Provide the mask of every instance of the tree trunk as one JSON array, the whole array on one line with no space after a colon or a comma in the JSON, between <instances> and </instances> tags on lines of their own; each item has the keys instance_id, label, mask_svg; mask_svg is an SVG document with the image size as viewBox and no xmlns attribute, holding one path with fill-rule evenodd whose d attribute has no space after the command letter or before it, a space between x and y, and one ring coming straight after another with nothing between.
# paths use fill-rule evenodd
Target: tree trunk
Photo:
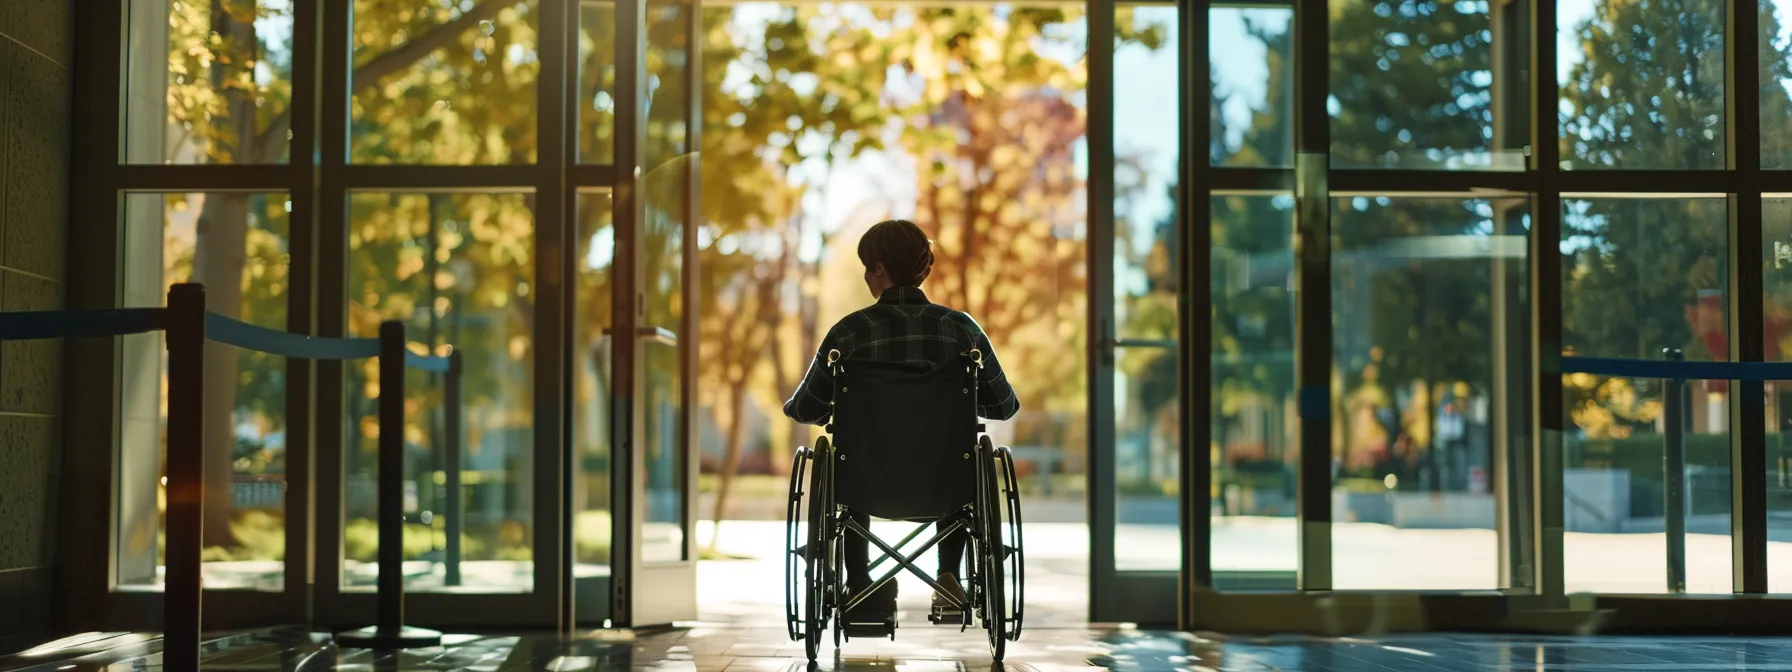
<instances>
[{"instance_id":1,"label":"tree trunk","mask_svg":"<svg viewBox=\"0 0 1792 672\"><path fill-rule=\"evenodd\" d=\"M233 513L234 433L239 352L231 347L210 341L205 345L204 418L205 465L203 476L206 502L202 526L202 547L234 547L240 545L229 527ZM241 317L243 273L246 261L246 242L251 196L241 193L216 193L205 196L197 223L193 280L205 284L207 310L232 318ZM232 143L232 163L254 163L264 158L256 155L255 104L240 87L229 86L243 64L259 59L253 21L257 13L257 3L249 0L213 0L211 4L211 31L224 38L233 53L228 61L219 60L211 69L212 87L225 91L228 113L220 122Z\"/></svg>"},{"instance_id":2,"label":"tree trunk","mask_svg":"<svg viewBox=\"0 0 1792 672\"><path fill-rule=\"evenodd\" d=\"M746 380L728 380L728 390L730 411L726 437L726 446L724 458L718 477L718 484L713 517L714 526L709 544L709 551L716 551L722 523L726 518L728 500L731 493L734 478L738 470L744 441L742 436L744 428L743 416ZM747 368L743 362L743 371Z\"/></svg>"},{"instance_id":3,"label":"tree trunk","mask_svg":"<svg viewBox=\"0 0 1792 672\"><path fill-rule=\"evenodd\" d=\"M234 347L209 341L205 347L205 377L203 394L205 457L204 482L207 505L203 516L202 543L205 547L236 547L238 543L230 529L233 507L232 477L235 458L234 414L237 404L238 353ZM230 318L240 318L242 302L242 280L246 254L246 235L251 196L240 193L214 193L206 196L203 212L197 223L197 239L193 280L205 283L207 309Z\"/></svg>"},{"instance_id":4,"label":"tree trunk","mask_svg":"<svg viewBox=\"0 0 1792 672\"><path fill-rule=\"evenodd\" d=\"M787 226L784 243L779 255L776 268L764 295L766 303L761 306L761 315L769 315L768 322L764 327L770 332L766 342L766 349L774 380L774 387L780 395L793 394L792 372L787 368L783 345L779 337L786 313L782 303L783 289L789 274L789 267L795 258L795 251L798 241L790 232L801 232L800 219L793 217L791 224ZM803 440L801 433L792 431L786 440L778 441L776 437L768 444L773 452L770 456L772 467L780 473L787 468L796 445Z\"/></svg>"}]
</instances>

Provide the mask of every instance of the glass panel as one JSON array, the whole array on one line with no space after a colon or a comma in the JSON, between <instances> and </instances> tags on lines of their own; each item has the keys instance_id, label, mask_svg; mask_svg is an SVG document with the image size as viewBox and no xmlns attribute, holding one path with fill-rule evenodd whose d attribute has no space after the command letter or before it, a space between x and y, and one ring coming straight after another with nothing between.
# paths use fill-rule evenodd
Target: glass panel
<instances>
[{"instance_id":1,"label":"glass panel","mask_svg":"<svg viewBox=\"0 0 1792 672\"><path fill-rule=\"evenodd\" d=\"M433 516L431 523L407 525L405 530L407 590L527 592L533 587L533 417L532 358L534 224L528 194L420 193L355 193L350 196L348 287L350 336L375 337L382 320L404 320L412 351L446 353L451 348L463 356L462 556L460 585L447 584L446 521L455 511ZM377 360L358 361L347 368L347 441L345 445L344 589L371 590L377 581L377 405L379 382ZM407 515L444 510L442 381L439 374L411 370L406 376Z\"/></svg>"},{"instance_id":2,"label":"glass panel","mask_svg":"<svg viewBox=\"0 0 1792 672\"><path fill-rule=\"evenodd\" d=\"M1727 208L1724 199L1565 198L1563 223L1564 343L1571 355L1660 359L1665 348L1680 349L1688 360L1727 361ZM1657 593L1667 592L1663 462L1665 445L1664 381L1623 379L1578 374L1563 376L1565 413L1572 423L1564 440L1565 585L1570 592ZM1687 508L1687 591L1698 593L1731 593L1728 383L1721 381L1692 381L1688 386L1684 443Z\"/></svg>"},{"instance_id":3,"label":"glass panel","mask_svg":"<svg viewBox=\"0 0 1792 672\"><path fill-rule=\"evenodd\" d=\"M576 106L579 145L578 160L585 163L603 164L613 162L615 102L614 97L616 72L615 5L609 2L580 2L580 30L576 38L580 57Z\"/></svg>"},{"instance_id":4,"label":"glass panel","mask_svg":"<svg viewBox=\"0 0 1792 672\"><path fill-rule=\"evenodd\" d=\"M435 0L354 0L353 62L350 159L352 163L465 165L531 163L536 159L538 52L536 0L446 3Z\"/></svg>"},{"instance_id":5,"label":"glass panel","mask_svg":"<svg viewBox=\"0 0 1792 672\"><path fill-rule=\"evenodd\" d=\"M1792 381L1769 381L1766 385L1766 438L1769 592L1780 593L1792 592L1792 516L1787 515L1792 509ZM1788 361L1792 356L1792 290L1792 196L1778 195L1764 199L1763 221L1765 361Z\"/></svg>"},{"instance_id":6,"label":"glass panel","mask_svg":"<svg viewBox=\"0 0 1792 672\"><path fill-rule=\"evenodd\" d=\"M264 164L287 162L290 153L292 41L292 0L218 0L207 2L172 0L134 0L128 4L128 45L125 61L126 77L124 162L144 164Z\"/></svg>"},{"instance_id":7,"label":"glass panel","mask_svg":"<svg viewBox=\"0 0 1792 672\"><path fill-rule=\"evenodd\" d=\"M1493 422L1522 426L1526 413L1495 400L1509 399L1513 380L1528 364L1508 355L1522 345L1498 328L1529 309L1521 294L1506 291L1527 274L1526 205L1522 200L1358 197L1336 199L1332 217L1337 242L1332 255L1335 453L1333 565L1337 589L1497 589L1500 585Z\"/></svg>"},{"instance_id":8,"label":"glass panel","mask_svg":"<svg viewBox=\"0 0 1792 672\"><path fill-rule=\"evenodd\" d=\"M1604 2L1597 0L1561 0L1558 4L1559 114L1562 167L1569 169L1721 169L1724 164L1725 1L1721 0L1683 0L1675 2Z\"/></svg>"},{"instance_id":9,"label":"glass panel","mask_svg":"<svg viewBox=\"0 0 1792 672\"><path fill-rule=\"evenodd\" d=\"M615 250L615 233L612 223L612 200L608 192L591 192L577 195L577 280L575 300L573 362L573 442L577 462L572 507L574 522L575 579L608 575L612 542L610 510L611 443L610 406L612 399L612 273Z\"/></svg>"},{"instance_id":10,"label":"glass panel","mask_svg":"<svg viewBox=\"0 0 1792 672\"><path fill-rule=\"evenodd\" d=\"M647 197L645 222L639 258L642 266L644 312L637 342L642 363L642 427L646 465L643 479L647 500L641 553L644 561L680 561L686 558L686 493L689 483L685 450L682 349L688 345L682 340L685 293L683 254L688 163L678 159L648 173L643 181Z\"/></svg>"},{"instance_id":11,"label":"glass panel","mask_svg":"<svg viewBox=\"0 0 1792 672\"><path fill-rule=\"evenodd\" d=\"M1761 167L1771 169L1784 169L1792 167L1792 24L1792 3L1785 0L1759 0L1760 17L1759 44L1761 82L1759 88L1761 111Z\"/></svg>"},{"instance_id":12,"label":"glass panel","mask_svg":"<svg viewBox=\"0 0 1792 672\"><path fill-rule=\"evenodd\" d=\"M286 359L211 342L207 347L205 410L207 445L221 448L206 458L203 580L205 587L279 591L284 590L285 392ZM286 330L288 265L288 202L284 194L234 193L132 194L125 197L121 306L164 306L169 286L190 281L207 283L207 310L259 326ZM119 338L121 397L117 507L117 582L122 589L160 588L162 580L167 376L165 342L161 332ZM35 351L34 357L52 357L48 342L18 345Z\"/></svg>"},{"instance_id":13,"label":"glass panel","mask_svg":"<svg viewBox=\"0 0 1792 672\"><path fill-rule=\"evenodd\" d=\"M686 373L682 353L688 345L683 322L686 296L684 282L684 235L687 224L691 167L688 142L689 95L687 71L691 24L690 8L662 0L648 2L646 19L647 125L642 160L647 172L641 185L646 198L646 219L640 240L644 309L637 342L642 363L641 387L642 427L646 465L643 478L647 501L641 553L645 562L687 560L687 491L691 486L687 464L692 447L687 446L686 411L682 390Z\"/></svg>"},{"instance_id":14,"label":"glass panel","mask_svg":"<svg viewBox=\"0 0 1792 672\"><path fill-rule=\"evenodd\" d=\"M1116 9L1115 114L1116 197L1115 201L1114 322L1120 339L1139 342L1138 347L1121 347L1116 357L1115 394L1117 481L1115 564L1118 570L1175 570L1181 565L1178 540L1180 423L1177 360L1179 273L1176 255L1178 236L1175 187L1178 171L1177 67L1176 6L1137 6Z\"/></svg>"},{"instance_id":15,"label":"glass panel","mask_svg":"<svg viewBox=\"0 0 1792 672\"><path fill-rule=\"evenodd\" d=\"M1291 195L1213 195L1212 206L1212 390L1210 416L1212 563L1216 587L1223 589L1295 589L1299 554L1295 519L1299 446L1299 419L1296 398L1292 231L1295 201Z\"/></svg>"},{"instance_id":16,"label":"glass panel","mask_svg":"<svg viewBox=\"0 0 1792 672\"><path fill-rule=\"evenodd\" d=\"M1287 167L1292 166L1294 113L1293 108L1293 9L1281 7L1215 7L1210 10L1209 50L1211 59L1213 138L1209 149L1212 166L1250 167ZM1117 105L1117 115L1125 110Z\"/></svg>"},{"instance_id":17,"label":"glass panel","mask_svg":"<svg viewBox=\"0 0 1792 672\"><path fill-rule=\"evenodd\" d=\"M647 114L646 143L642 155L642 164L652 169L689 151L687 122L690 93L686 82L691 23L687 7L664 0L653 0L648 3L646 20L647 32L646 57L648 74L646 110Z\"/></svg>"},{"instance_id":18,"label":"glass panel","mask_svg":"<svg viewBox=\"0 0 1792 672\"><path fill-rule=\"evenodd\" d=\"M1496 70L1493 55L1494 31L1489 12L1492 3L1476 0L1343 0L1335 5L1330 26L1331 95L1327 103L1332 129L1331 165L1341 167L1495 170L1524 170L1523 152L1494 149L1495 123L1500 112L1492 103L1496 78L1515 77Z\"/></svg>"}]
</instances>

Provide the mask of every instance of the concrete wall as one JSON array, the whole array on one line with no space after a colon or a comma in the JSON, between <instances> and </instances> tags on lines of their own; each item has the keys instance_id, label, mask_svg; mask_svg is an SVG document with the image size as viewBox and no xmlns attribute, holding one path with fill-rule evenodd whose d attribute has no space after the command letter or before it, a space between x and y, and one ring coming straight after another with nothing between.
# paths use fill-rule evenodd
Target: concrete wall
<instances>
[{"instance_id":1,"label":"concrete wall","mask_svg":"<svg viewBox=\"0 0 1792 672\"><path fill-rule=\"evenodd\" d=\"M69 214L72 14L76 0L4 0L0 2L0 311L56 309L62 306ZM0 606L0 654L35 643L47 633L51 612L59 475L61 471L62 353L59 343L0 343Z\"/></svg>"}]
</instances>

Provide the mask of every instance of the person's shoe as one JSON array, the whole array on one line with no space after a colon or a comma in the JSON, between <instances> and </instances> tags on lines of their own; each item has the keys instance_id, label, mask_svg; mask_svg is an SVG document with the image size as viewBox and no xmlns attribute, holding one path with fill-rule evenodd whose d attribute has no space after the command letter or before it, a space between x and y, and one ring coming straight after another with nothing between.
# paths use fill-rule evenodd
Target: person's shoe
<instances>
[{"instance_id":1,"label":"person's shoe","mask_svg":"<svg viewBox=\"0 0 1792 672\"><path fill-rule=\"evenodd\" d=\"M948 572L938 575L938 582L950 592L943 594L940 590L935 590L932 599L932 611L937 616L956 616L962 614L968 604L968 600L956 576Z\"/></svg>"},{"instance_id":2,"label":"person's shoe","mask_svg":"<svg viewBox=\"0 0 1792 672\"><path fill-rule=\"evenodd\" d=\"M846 620L850 623L883 623L893 621L896 611L898 594L896 580L891 580L883 585L878 591L847 611ZM848 588L851 595L856 595L863 591L864 586Z\"/></svg>"}]
</instances>

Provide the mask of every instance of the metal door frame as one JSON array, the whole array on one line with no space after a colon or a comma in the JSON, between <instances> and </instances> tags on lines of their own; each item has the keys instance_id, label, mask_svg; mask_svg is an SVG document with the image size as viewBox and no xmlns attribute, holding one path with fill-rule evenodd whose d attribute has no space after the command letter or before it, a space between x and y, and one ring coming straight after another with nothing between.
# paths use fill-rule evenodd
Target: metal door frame
<instances>
[{"instance_id":1,"label":"metal door frame","mask_svg":"<svg viewBox=\"0 0 1792 672\"><path fill-rule=\"evenodd\" d=\"M666 4L681 6L686 38L683 117L686 147L681 242L681 308L679 334L681 419L676 440L684 458L684 561L645 563L638 541L644 525L643 489L636 476L645 473L646 465L640 400L643 360L638 337L613 339L612 459L611 463L612 557L609 622L616 627L656 626L659 619L642 610L655 602L689 600L694 618L697 601L696 570L699 559L696 531L700 466L695 441L697 434L696 378L701 302L690 299L699 288L700 272L697 245L701 128L701 4L695 0L669 0ZM642 323L645 304L641 258L646 213L645 180L650 169L643 151L647 141L647 25L649 0L617 0L617 65L615 177L612 207L617 236L612 305L628 307L614 314L613 329L618 335L634 335L656 326ZM642 591L662 593L648 600Z\"/></svg>"},{"instance_id":2,"label":"metal door frame","mask_svg":"<svg viewBox=\"0 0 1792 672\"><path fill-rule=\"evenodd\" d=\"M1728 194L1729 203L1729 331L1734 362L1763 360L1762 195L1792 192L1792 171L1760 169L1759 16L1751 2L1726 13L1726 167L1722 170L1569 171L1561 169L1557 114L1557 0L1493 0L1495 67L1510 68L1496 80L1496 104L1508 118L1496 121L1496 147L1528 149L1529 165L1523 172L1352 169L1329 166L1329 16L1332 0L1185 0L1181 25L1185 27L1183 113L1183 241L1192 296L1183 297L1187 313L1200 315L1210 299L1208 207L1215 192L1294 193L1297 201L1298 365L1301 393L1299 588L1293 592L1250 594L1215 589L1211 564L1211 523L1206 512L1213 469L1195 443L1184 447L1184 546L1180 618L1182 628L1246 632L1307 632L1336 635L1369 630L1514 630L1563 633L1601 618L1610 632L1779 632L1792 607L1792 596L1767 595L1765 417L1760 383L1745 384L1731 402L1733 592L1751 599L1685 595L1568 595L1564 592L1562 442L1565 425L1559 355L1563 344L1561 264L1533 262L1559 258L1563 194ZM1391 193L1456 197L1507 195L1530 198L1528 420L1519 445L1530 450L1494 460L1501 570L1499 591L1338 591L1331 586L1330 411L1330 204L1333 193ZM1208 127L1199 111L1209 107L1208 11L1218 5L1294 8L1296 165L1291 169L1218 168L1207 165ZM1212 381L1207 326L1184 314L1185 398L1190 427L1206 426L1205 403Z\"/></svg>"}]
</instances>

